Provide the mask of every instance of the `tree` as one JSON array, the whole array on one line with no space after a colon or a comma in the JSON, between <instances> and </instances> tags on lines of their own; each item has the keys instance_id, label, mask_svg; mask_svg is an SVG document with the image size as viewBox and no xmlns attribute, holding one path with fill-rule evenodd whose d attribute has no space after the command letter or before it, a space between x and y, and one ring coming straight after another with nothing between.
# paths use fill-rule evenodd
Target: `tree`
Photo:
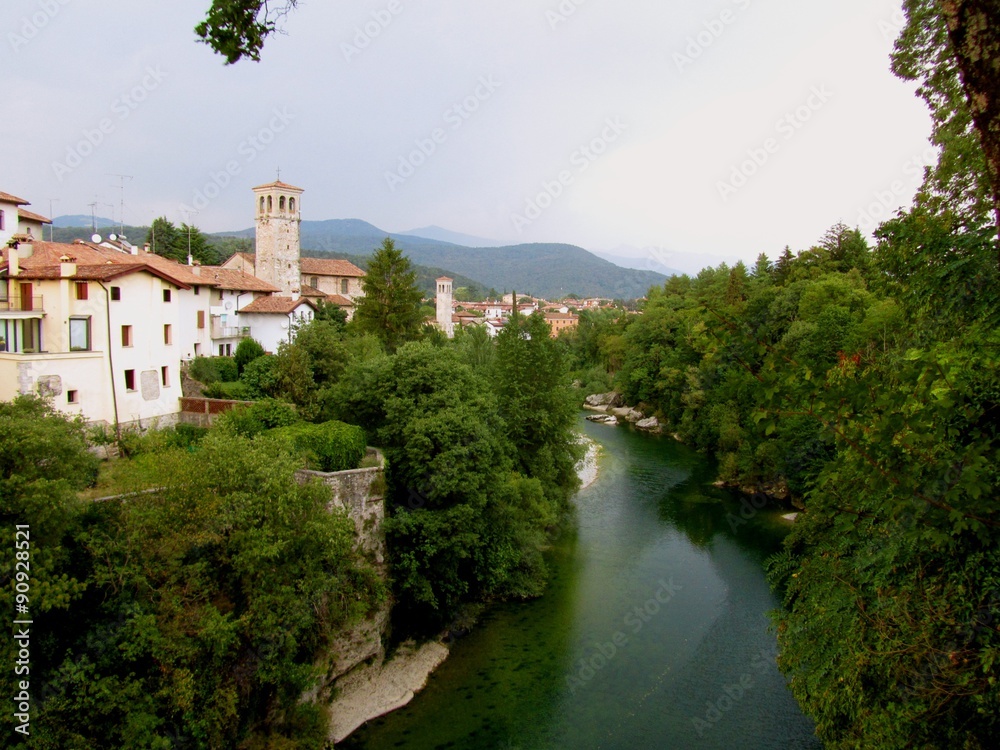
<instances>
[{"instance_id":1,"label":"tree","mask_svg":"<svg viewBox=\"0 0 1000 750\"><path fill-rule=\"evenodd\" d=\"M386 238L380 248L376 250L363 281L364 297L359 300L353 322L360 331L373 334L382 340L387 349L393 353L402 343L420 338L422 323L420 308L422 294L415 282L416 277L409 260L395 244L391 238Z\"/></svg>"},{"instance_id":2,"label":"tree","mask_svg":"<svg viewBox=\"0 0 1000 750\"><path fill-rule=\"evenodd\" d=\"M948 0L939 4L945 18L952 49L960 71L962 83L973 122L978 131L992 186L995 219L1000 243L1000 84L1000 4L995 0Z\"/></svg>"},{"instance_id":3,"label":"tree","mask_svg":"<svg viewBox=\"0 0 1000 750\"><path fill-rule=\"evenodd\" d=\"M154 220L147 234L146 243L150 245L150 250L155 254L177 260L176 251L179 241L179 234L176 226L165 217L159 217Z\"/></svg>"},{"instance_id":4,"label":"tree","mask_svg":"<svg viewBox=\"0 0 1000 750\"><path fill-rule=\"evenodd\" d=\"M242 376L247 365L257 358L265 355L265 351L262 345L254 339L250 338L244 338L239 343L234 354L234 361L236 365L238 376Z\"/></svg>"},{"instance_id":5,"label":"tree","mask_svg":"<svg viewBox=\"0 0 1000 750\"><path fill-rule=\"evenodd\" d=\"M277 30L277 22L297 6L297 0L284 0L280 7L271 8L267 0L213 0L204 21L195 27L196 34L216 52L224 56L228 65L232 64L245 57L258 62L265 39Z\"/></svg>"}]
</instances>

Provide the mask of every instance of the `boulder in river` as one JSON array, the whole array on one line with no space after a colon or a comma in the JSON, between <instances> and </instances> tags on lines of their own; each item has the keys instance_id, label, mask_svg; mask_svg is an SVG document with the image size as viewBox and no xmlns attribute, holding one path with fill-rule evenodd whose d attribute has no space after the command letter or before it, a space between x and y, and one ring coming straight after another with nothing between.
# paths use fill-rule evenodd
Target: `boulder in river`
<instances>
[{"instance_id":1,"label":"boulder in river","mask_svg":"<svg viewBox=\"0 0 1000 750\"><path fill-rule=\"evenodd\" d=\"M641 420L636 423L636 427L641 430L656 432L660 432L660 423L656 417L650 417L650 418Z\"/></svg>"},{"instance_id":2,"label":"boulder in river","mask_svg":"<svg viewBox=\"0 0 1000 750\"><path fill-rule=\"evenodd\" d=\"M622 394L615 392L591 395L586 398L585 402L587 406L596 407L606 407L611 408L620 407L623 403L623 399Z\"/></svg>"},{"instance_id":3,"label":"boulder in river","mask_svg":"<svg viewBox=\"0 0 1000 750\"><path fill-rule=\"evenodd\" d=\"M612 415L598 415L590 415L586 417L587 420L592 422L614 426L618 425L618 418Z\"/></svg>"}]
</instances>

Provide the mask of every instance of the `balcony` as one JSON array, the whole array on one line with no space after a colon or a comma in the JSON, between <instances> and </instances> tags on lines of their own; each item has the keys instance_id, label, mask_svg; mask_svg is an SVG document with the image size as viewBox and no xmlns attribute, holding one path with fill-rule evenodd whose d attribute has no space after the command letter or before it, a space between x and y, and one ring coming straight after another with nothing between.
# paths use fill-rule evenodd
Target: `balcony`
<instances>
[{"instance_id":1,"label":"balcony","mask_svg":"<svg viewBox=\"0 0 1000 750\"><path fill-rule=\"evenodd\" d=\"M39 295L35 296L19 296L15 295L8 298L4 298L0 299L0 314L11 313L44 313L44 305L43 296ZM8 317L27 317L23 315L11 315Z\"/></svg>"},{"instance_id":2,"label":"balcony","mask_svg":"<svg viewBox=\"0 0 1000 750\"><path fill-rule=\"evenodd\" d=\"M251 336L251 331L250 327L244 326L223 326L218 317L213 317L211 321L211 338L214 340L218 339L237 338L246 338Z\"/></svg>"}]
</instances>

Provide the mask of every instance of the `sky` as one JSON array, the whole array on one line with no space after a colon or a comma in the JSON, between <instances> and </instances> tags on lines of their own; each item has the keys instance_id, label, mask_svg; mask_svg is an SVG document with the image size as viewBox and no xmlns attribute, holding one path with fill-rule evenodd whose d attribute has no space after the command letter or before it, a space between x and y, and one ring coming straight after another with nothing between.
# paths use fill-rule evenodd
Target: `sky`
<instances>
[{"instance_id":1,"label":"sky","mask_svg":"<svg viewBox=\"0 0 1000 750\"><path fill-rule=\"evenodd\" d=\"M0 120L0 190L21 196L43 215L98 213L129 224L148 224L159 215L215 232L248 228L254 223L252 187L279 178L304 189L301 215L308 220L359 218L393 233L430 225L506 243L559 242L690 271L706 265L806 249L838 220L870 232L881 218L910 203L923 165L931 161L929 116L912 85L889 71L889 54L902 21L899 1L839 0L835 3L782 0L519 0L477 3L448 0L302 0L264 47L260 60L228 65L194 36L210 0L139 3L134 0L5 0L0 11L0 83L6 116Z\"/></svg>"}]
</instances>

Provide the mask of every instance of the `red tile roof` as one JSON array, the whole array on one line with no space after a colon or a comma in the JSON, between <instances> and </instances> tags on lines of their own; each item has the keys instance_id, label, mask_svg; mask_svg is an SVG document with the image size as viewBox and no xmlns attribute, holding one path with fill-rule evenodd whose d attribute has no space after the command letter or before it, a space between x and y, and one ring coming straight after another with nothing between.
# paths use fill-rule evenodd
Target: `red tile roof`
<instances>
[{"instance_id":1,"label":"red tile roof","mask_svg":"<svg viewBox=\"0 0 1000 750\"><path fill-rule=\"evenodd\" d=\"M19 208L18 210L19 218L39 222L43 224L52 224L52 220L38 214Z\"/></svg>"},{"instance_id":2,"label":"red tile roof","mask_svg":"<svg viewBox=\"0 0 1000 750\"><path fill-rule=\"evenodd\" d=\"M303 297L296 299L285 297L269 296L271 297L260 297L239 310L240 314L247 313L274 314L289 314L299 307L304 304L309 306L315 309L315 305L310 299Z\"/></svg>"},{"instance_id":3,"label":"red tile roof","mask_svg":"<svg viewBox=\"0 0 1000 750\"><path fill-rule=\"evenodd\" d=\"M252 190L257 190L273 188L293 191L304 192L304 189L296 187L286 183L277 180L273 182L255 187Z\"/></svg>"},{"instance_id":4,"label":"red tile roof","mask_svg":"<svg viewBox=\"0 0 1000 750\"><path fill-rule=\"evenodd\" d=\"M2 191L0 191L0 202L13 203L19 205L30 205L30 202L23 199Z\"/></svg>"},{"instance_id":5,"label":"red tile roof","mask_svg":"<svg viewBox=\"0 0 1000 750\"><path fill-rule=\"evenodd\" d=\"M279 291L278 288L262 280L238 270L224 268L217 266L201 266L200 274L201 283L210 285L219 289L235 291L254 291L275 293Z\"/></svg>"},{"instance_id":6,"label":"red tile roof","mask_svg":"<svg viewBox=\"0 0 1000 750\"><path fill-rule=\"evenodd\" d=\"M338 294L326 295L326 301L337 305L341 307L354 307L354 302L346 297Z\"/></svg>"},{"instance_id":7,"label":"red tile roof","mask_svg":"<svg viewBox=\"0 0 1000 750\"><path fill-rule=\"evenodd\" d=\"M365 272L349 261L336 259L300 258L300 270L302 274L307 275L349 277L365 277Z\"/></svg>"}]
</instances>

